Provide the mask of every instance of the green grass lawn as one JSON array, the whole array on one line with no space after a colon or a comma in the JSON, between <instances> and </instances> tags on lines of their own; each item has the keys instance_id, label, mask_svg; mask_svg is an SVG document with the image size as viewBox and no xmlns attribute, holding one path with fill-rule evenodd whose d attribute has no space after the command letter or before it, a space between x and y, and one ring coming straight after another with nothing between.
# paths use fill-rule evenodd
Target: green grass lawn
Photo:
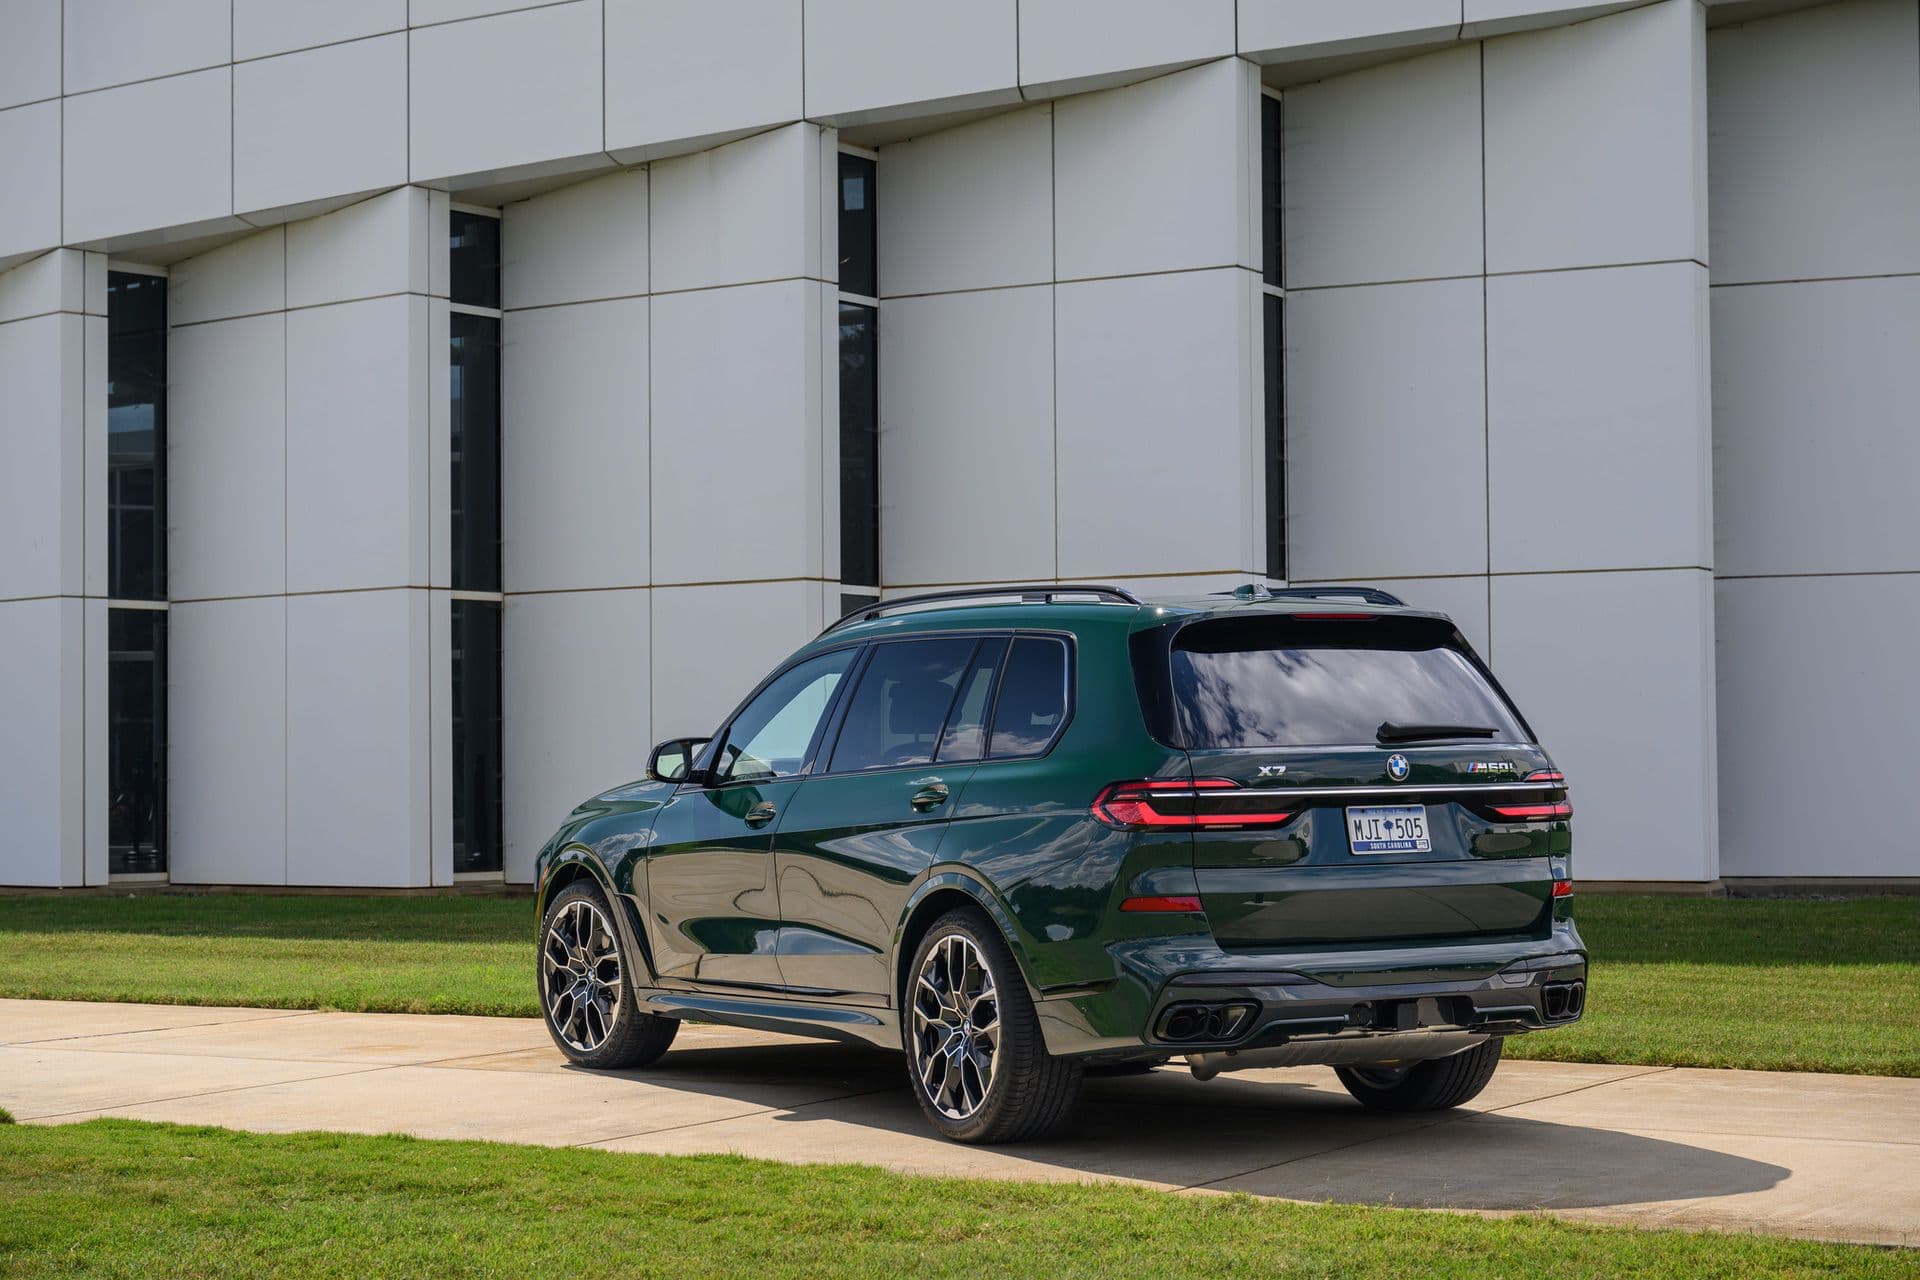
<instances>
[{"instance_id":1,"label":"green grass lawn","mask_svg":"<svg viewBox=\"0 0 1920 1280\"><path fill-rule=\"evenodd\" d=\"M0 1177L8 1211L0 1216L0 1274L17 1277L386 1276L596 1276L1017 1275L1448 1277L1912 1277L1911 1253L1768 1238L1592 1227L1532 1216L1497 1219L1421 1211L1297 1205L1234 1197L1186 1197L1114 1185L1052 1185L907 1177L858 1166L796 1167L729 1157L666 1157L326 1134L272 1136L114 1120L67 1127L13 1126L0 1133Z\"/></svg>"},{"instance_id":2,"label":"green grass lawn","mask_svg":"<svg viewBox=\"0 0 1920 1280\"><path fill-rule=\"evenodd\" d=\"M1576 911L1595 960L1588 1016L1579 1026L1510 1042L1515 1057L1920 1076L1920 898L1808 901L1582 897ZM533 1015L531 902L491 897L400 898L224 895L0 899L0 996L433 1012Z\"/></svg>"}]
</instances>

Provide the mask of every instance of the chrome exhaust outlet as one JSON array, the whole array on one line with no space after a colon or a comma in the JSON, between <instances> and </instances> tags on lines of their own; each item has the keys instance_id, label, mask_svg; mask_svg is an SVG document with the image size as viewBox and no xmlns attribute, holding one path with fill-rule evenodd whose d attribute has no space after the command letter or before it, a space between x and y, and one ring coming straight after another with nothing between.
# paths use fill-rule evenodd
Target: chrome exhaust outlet
<instances>
[{"instance_id":1,"label":"chrome exhaust outlet","mask_svg":"<svg viewBox=\"0 0 1920 1280\"><path fill-rule=\"evenodd\" d=\"M1205 1081L1225 1072L1310 1065L1368 1065L1429 1060L1447 1057L1478 1045L1490 1037L1485 1033L1455 1030L1434 1030L1358 1036L1342 1036L1300 1040L1270 1047L1189 1053L1184 1058L1194 1078Z\"/></svg>"}]
</instances>

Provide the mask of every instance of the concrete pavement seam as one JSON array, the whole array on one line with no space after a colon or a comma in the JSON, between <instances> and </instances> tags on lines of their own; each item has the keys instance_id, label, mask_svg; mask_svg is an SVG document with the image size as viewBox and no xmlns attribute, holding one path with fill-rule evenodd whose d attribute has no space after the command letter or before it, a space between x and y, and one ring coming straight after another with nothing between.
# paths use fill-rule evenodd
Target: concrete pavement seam
<instances>
[{"instance_id":1,"label":"concrete pavement seam","mask_svg":"<svg viewBox=\"0 0 1920 1280\"><path fill-rule=\"evenodd\" d=\"M570 1148L596 1147L611 1142L624 1141L628 1139L708 1126L716 1124L799 1110L829 1103L897 1091L894 1086L833 1096L787 1106L775 1106L761 1107L734 1115L659 1127L630 1133L566 1144Z\"/></svg>"},{"instance_id":2,"label":"concrete pavement seam","mask_svg":"<svg viewBox=\"0 0 1920 1280\"><path fill-rule=\"evenodd\" d=\"M0 1047L18 1047L51 1045L66 1041L128 1035L141 1035L167 1031L199 1029L214 1026L247 1025L316 1015L317 1010L290 1010L263 1017L243 1019L219 1019L170 1027L148 1027L129 1030L93 1032L69 1036L46 1037L32 1040L0 1041Z\"/></svg>"}]
</instances>

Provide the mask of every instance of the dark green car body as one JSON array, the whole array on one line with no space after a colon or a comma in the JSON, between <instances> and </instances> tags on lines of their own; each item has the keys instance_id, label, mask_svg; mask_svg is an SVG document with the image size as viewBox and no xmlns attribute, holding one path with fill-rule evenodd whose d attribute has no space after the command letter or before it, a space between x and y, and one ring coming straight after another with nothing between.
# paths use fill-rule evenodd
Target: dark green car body
<instances>
[{"instance_id":1,"label":"dark green car body","mask_svg":"<svg viewBox=\"0 0 1920 1280\"><path fill-rule=\"evenodd\" d=\"M903 981L920 929L959 903L975 903L1002 931L1033 997L1048 1052L1101 1063L1294 1047L1298 1061L1357 1061L1355 1043L1436 1030L1505 1037L1575 1020L1583 1007L1586 953L1571 916L1570 832L1563 781L1516 711L1502 738L1211 749L1184 746L1167 661L1194 626L1224 622L1336 635L1407 634L1470 666L1509 711L1512 706L1445 617L1389 605L1292 599L1257 591L1154 605L1115 599L955 602L841 622L803 649L764 683L819 655L846 653L846 673L795 776L712 785L651 779L613 789L579 806L537 857L539 910L567 883L592 876L614 907L637 1003L649 1013L900 1047ZM1007 637L1044 637L1066 647L1065 715L1040 750L998 758L837 771L827 766L863 664L878 647L931 636L990 646ZM1418 802L1428 819L1427 849L1384 854L1354 853L1349 809ZM1225 796L1230 809L1196 825L1119 826L1093 808L1115 782L1162 785L1176 818ZM1262 809L1258 822L1235 823L1232 807ZM1180 1020L1181 1009L1232 1015ZM710 762L725 726L695 764Z\"/></svg>"}]
</instances>

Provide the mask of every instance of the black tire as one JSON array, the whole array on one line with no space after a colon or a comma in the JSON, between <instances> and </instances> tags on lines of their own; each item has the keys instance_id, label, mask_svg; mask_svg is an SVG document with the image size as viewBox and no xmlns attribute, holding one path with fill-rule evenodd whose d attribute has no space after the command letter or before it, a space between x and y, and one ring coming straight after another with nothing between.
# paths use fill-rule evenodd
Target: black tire
<instances>
[{"instance_id":1,"label":"black tire","mask_svg":"<svg viewBox=\"0 0 1920 1280\"><path fill-rule=\"evenodd\" d=\"M989 919L976 909L959 908L939 918L919 941L908 972L902 1010L902 1032L910 1085L925 1115L943 1136L962 1143L987 1144L1034 1140L1057 1130L1070 1117L1081 1090L1083 1071L1079 1062L1048 1054L1030 994L1009 948ZM941 954L940 968L951 968L957 955L969 965L968 947L991 986L976 981L928 981L930 957ZM949 1014L940 992L956 989L955 1007L973 997L957 1025L928 1014ZM978 1053L984 1053L988 1025L997 1037L984 1077L978 1069ZM991 1004L991 1019L972 1020ZM971 1079L971 1088L953 1083Z\"/></svg>"},{"instance_id":2,"label":"black tire","mask_svg":"<svg viewBox=\"0 0 1920 1280\"><path fill-rule=\"evenodd\" d=\"M575 1064L597 1070L648 1066L664 1055L678 1031L680 1021L644 1012L637 1005L631 980L631 963L609 904L596 884L584 879L564 887L551 901L542 920L536 964L536 983L544 1022L556 1045ZM564 989L554 978L571 979Z\"/></svg>"},{"instance_id":3,"label":"black tire","mask_svg":"<svg viewBox=\"0 0 1920 1280\"><path fill-rule=\"evenodd\" d=\"M1335 1072L1349 1093L1368 1108L1388 1112L1422 1112L1450 1109L1466 1103L1482 1092L1492 1077L1502 1055L1503 1039L1493 1038L1460 1053L1399 1068L1361 1067L1338 1067Z\"/></svg>"}]
</instances>

